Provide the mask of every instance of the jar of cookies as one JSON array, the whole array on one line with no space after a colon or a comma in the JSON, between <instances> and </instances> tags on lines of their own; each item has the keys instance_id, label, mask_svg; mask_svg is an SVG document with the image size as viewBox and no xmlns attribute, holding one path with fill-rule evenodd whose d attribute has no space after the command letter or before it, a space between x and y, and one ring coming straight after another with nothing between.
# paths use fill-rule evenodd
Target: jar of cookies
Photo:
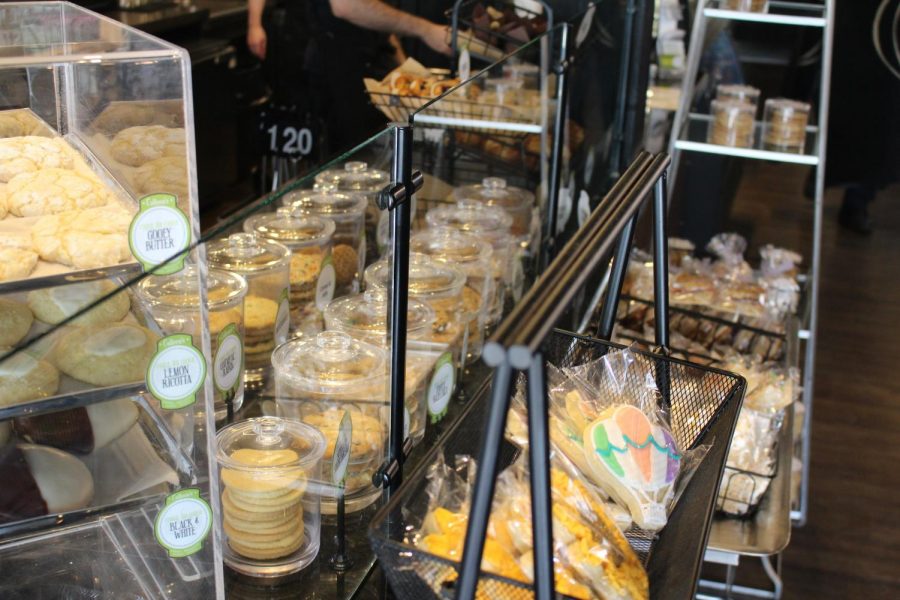
<instances>
[{"instance_id":1,"label":"jar of cookies","mask_svg":"<svg viewBox=\"0 0 900 600\"><path fill-rule=\"evenodd\" d=\"M219 269L209 269L207 276L207 311L212 359L210 363L213 377L215 417L218 423L242 407L244 394L243 351L244 327L244 301L247 291L247 281L240 275ZM200 337L201 325L199 275L196 265L186 265L182 271L171 275L143 278L137 286L138 296L145 311L145 318L156 323L164 335L183 333L191 334L195 348L202 349Z\"/></svg>"},{"instance_id":2,"label":"jar of cookies","mask_svg":"<svg viewBox=\"0 0 900 600\"><path fill-rule=\"evenodd\" d=\"M723 9L747 12L767 12L767 0L723 0Z\"/></svg>"},{"instance_id":3,"label":"jar of cookies","mask_svg":"<svg viewBox=\"0 0 900 600\"><path fill-rule=\"evenodd\" d=\"M514 296L522 285L521 257L515 246L511 231L512 219L505 211L496 207L474 205L444 206L431 209L426 215L426 222L430 228L448 228L474 235L492 246L492 274L496 284L492 301L487 314L487 327L500 321L502 314L508 289L512 290Z\"/></svg>"},{"instance_id":4,"label":"jar of cookies","mask_svg":"<svg viewBox=\"0 0 900 600\"><path fill-rule=\"evenodd\" d=\"M758 88L752 86L739 84L721 84L716 86L716 100L728 102L736 102L753 105L754 109L754 114L759 101L760 91Z\"/></svg>"},{"instance_id":5,"label":"jar of cookies","mask_svg":"<svg viewBox=\"0 0 900 600\"><path fill-rule=\"evenodd\" d=\"M801 153L805 150L806 132L811 108L810 104L783 98L776 98L765 101L765 109L763 141L766 149L785 152Z\"/></svg>"},{"instance_id":6,"label":"jar of cookies","mask_svg":"<svg viewBox=\"0 0 900 600\"><path fill-rule=\"evenodd\" d=\"M422 231L413 235L410 241L410 251L426 255L437 261L455 266L466 274L466 283L463 289L463 303L466 314L465 320L469 323L467 362L477 360L481 354L488 309L493 301L494 291L500 282L496 282L492 276L492 249L491 245L475 236L447 228L437 228Z\"/></svg>"},{"instance_id":7,"label":"jar of cookies","mask_svg":"<svg viewBox=\"0 0 900 600\"><path fill-rule=\"evenodd\" d=\"M255 233L235 233L223 239L210 242L207 247L207 255L210 266L242 275L247 281L247 292L244 302L244 344L246 385L252 389L262 387L270 356L275 347L288 339L290 327L289 277L291 251L284 245L258 237Z\"/></svg>"},{"instance_id":8,"label":"jar of cookies","mask_svg":"<svg viewBox=\"0 0 900 600\"><path fill-rule=\"evenodd\" d=\"M225 563L237 572L250 576L271 578L283 576L300 571L315 559L320 547L320 494L324 481L322 460L327 442L318 430L300 422L274 417L263 417L232 424L220 430L216 436L221 505L220 529Z\"/></svg>"},{"instance_id":9,"label":"jar of cookies","mask_svg":"<svg viewBox=\"0 0 900 600\"><path fill-rule=\"evenodd\" d=\"M535 197L533 193L524 189L508 185L505 179L498 177L485 177L481 183L459 187L454 190L451 197L458 203L474 202L480 204L501 208L512 218L510 231L517 239L523 248L534 247L538 243L540 234L539 219L536 213Z\"/></svg>"},{"instance_id":10,"label":"jar of cookies","mask_svg":"<svg viewBox=\"0 0 900 600\"><path fill-rule=\"evenodd\" d=\"M330 219L336 224L333 239L332 258L336 276L335 297L360 292L362 275L366 262L366 239L365 224L367 201L364 196L340 192L331 184L326 184L316 189L293 192L286 195L283 200L283 205L294 208L304 214Z\"/></svg>"},{"instance_id":11,"label":"jar of cookies","mask_svg":"<svg viewBox=\"0 0 900 600\"><path fill-rule=\"evenodd\" d=\"M366 220L366 239L367 243L366 254L369 262L374 262L389 244L389 213L378 208L377 200L378 194L390 184L390 177L387 172L372 168L364 161L351 161L344 164L343 168L337 168L324 171L316 176L315 180L318 185L333 185L338 191L363 195L367 199Z\"/></svg>"},{"instance_id":12,"label":"jar of cookies","mask_svg":"<svg viewBox=\"0 0 900 600\"><path fill-rule=\"evenodd\" d=\"M709 129L708 138L708 143L717 145L748 148L753 146L755 105L740 102L713 100L711 104L712 123Z\"/></svg>"},{"instance_id":13,"label":"jar of cookies","mask_svg":"<svg viewBox=\"0 0 900 600\"><path fill-rule=\"evenodd\" d=\"M251 216L244 223L245 232L254 232L261 237L281 243L291 250L290 282L290 305L292 330L297 334L312 334L322 330L322 312L334 296L336 277L332 257L332 240L335 229L334 222L328 219L305 214L290 207L281 207L274 213L264 213Z\"/></svg>"},{"instance_id":14,"label":"jar of cookies","mask_svg":"<svg viewBox=\"0 0 900 600\"><path fill-rule=\"evenodd\" d=\"M323 471L331 472L335 447L345 413L349 420L351 444L344 491L345 511L350 512L361 510L376 500L382 491L373 484L373 476L385 458L389 421L387 363L385 352L381 348L355 339L342 332L325 331L310 339L293 340L278 347L272 357L275 376L276 405L279 416L300 420L316 428L325 436L326 446L323 458ZM322 513L336 514L338 490L325 488L322 492Z\"/></svg>"}]
</instances>

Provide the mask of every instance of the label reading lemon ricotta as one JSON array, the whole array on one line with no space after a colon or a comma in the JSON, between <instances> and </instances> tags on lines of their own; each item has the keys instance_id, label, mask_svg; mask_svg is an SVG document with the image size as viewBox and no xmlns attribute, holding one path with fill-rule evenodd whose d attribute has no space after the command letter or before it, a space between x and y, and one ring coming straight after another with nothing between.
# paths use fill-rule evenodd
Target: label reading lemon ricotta
<instances>
[{"instance_id":1,"label":"label reading lemon ricotta","mask_svg":"<svg viewBox=\"0 0 900 600\"><path fill-rule=\"evenodd\" d=\"M206 375L206 362L201 352L193 346L191 336L187 334L173 334L158 341L156 353L151 360L147 370L146 380L149 391L160 403L161 408L167 410L181 409L192 405L196 400L196 394L202 386Z\"/></svg>"}]
</instances>

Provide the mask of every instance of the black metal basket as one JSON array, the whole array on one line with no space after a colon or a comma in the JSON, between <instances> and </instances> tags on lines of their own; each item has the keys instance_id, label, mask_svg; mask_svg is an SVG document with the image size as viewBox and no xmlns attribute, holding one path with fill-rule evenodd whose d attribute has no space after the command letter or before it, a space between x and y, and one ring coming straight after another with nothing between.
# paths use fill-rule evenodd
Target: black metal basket
<instances>
[{"instance_id":1,"label":"black metal basket","mask_svg":"<svg viewBox=\"0 0 900 600\"><path fill-rule=\"evenodd\" d=\"M671 514L666 528L655 534L633 528L625 535L647 568L652 596L689 597L701 564L712 511L732 433L744 391L745 381L732 374L647 353L638 353L639 359L659 377L668 377L672 433L683 448L691 449L704 444L712 445ZM420 599L452 597L452 587L460 565L427 553L407 542L407 535L419 529L426 515L428 499L425 494L427 468L442 452L448 459L461 454L476 456L484 433L489 405L486 386L470 405L455 427L439 442L417 471L412 473L401 490L375 517L369 531L370 539L394 591L399 597ZM546 360L559 367L572 366L599 358L618 345L557 331L550 336L544 347ZM529 586L483 572L479 581L479 597L513 599L534 597ZM517 457L517 448L506 441L501 453L501 467L507 466ZM627 383L636 388L645 384L636 379Z\"/></svg>"},{"instance_id":2,"label":"black metal basket","mask_svg":"<svg viewBox=\"0 0 900 600\"><path fill-rule=\"evenodd\" d=\"M463 0L445 13L452 26L448 43L457 51L465 47L473 56L490 61L494 61L511 52L515 51L532 39L552 27L552 17L549 19L541 14L524 8L515 6L513 2L506 0ZM477 10L489 10L510 13L515 12L525 23L515 32L492 28L489 19L485 21L477 16ZM526 60L533 57L521 57Z\"/></svg>"}]
</instances>

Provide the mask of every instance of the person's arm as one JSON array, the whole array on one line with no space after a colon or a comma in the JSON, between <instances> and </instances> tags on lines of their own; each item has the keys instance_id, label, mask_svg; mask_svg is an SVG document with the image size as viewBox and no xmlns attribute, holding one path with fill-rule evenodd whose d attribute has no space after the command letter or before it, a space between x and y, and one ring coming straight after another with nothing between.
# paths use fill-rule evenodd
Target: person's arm
<instances>
[{"instance_id":1,"label":"person's arm","mask_svg":"<svg viewBox=\"0 0 900 600\"><path fill-rule=\"evenodd\" d=\"M416 37L420 39L435 51L446 54L450 54L450 49L447 43L447 28L425 19L397 9L379 0L329 0L332 11L335 17L348 21L357 26L367 29L388 33L394 33L401 36Z\"/></svg>"},{"instance_id":2,"label":"person's arm","mask_svg":"<svg viewBox=\"0 0 900 600\"><path fill-rule=\"evenodd\" d=\"M262 17L266 0L248 0L248 21L246 41L250 52L262 60L264 60L266 55L267 35L262 24Z\"/></svg>"}]
</instances>

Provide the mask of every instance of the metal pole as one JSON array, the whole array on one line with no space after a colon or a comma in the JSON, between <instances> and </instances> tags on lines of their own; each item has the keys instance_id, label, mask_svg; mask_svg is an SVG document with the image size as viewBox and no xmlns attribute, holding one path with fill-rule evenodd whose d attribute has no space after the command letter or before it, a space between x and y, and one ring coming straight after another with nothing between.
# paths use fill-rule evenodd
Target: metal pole
<instances>
[{"instance_id":1,"label":"metal pole","mask_svg":"<svg viewBox=\"0 0 900 600\"><path fill-rule=\"evenodd\" d=\"M560 54L556 69L557 79L557 100L553 139L553 151L551 159L551 166L547 207L548 210L546 240L539 267L541 272L554 257L556 252L555 246L557 233L558 207L558 198L561 181L562 169L563 145L565 138L565 134L567 107L568 78L567 74L568 44L570 24L563 23L560 38Z\"/></svg>"},{"instance_id":2,"label":"metal pole","mask_svg":"<svg viewBox=\"0 0 900 600\"><path fill-rule=\"evenodd\" d=\"M634 22L636 11L634 4L635 0L627 0L623 29L622 54L620 62L616 106L612 130L613 136L612 152L610 162L610 179L616 179L622 171L623 167L625 117L633 33Z\"/></svg>"},{"instance_id":3,"label":"metal pole","mask_svg":"<svg viewBox=\"0 0 900 600\"><path fill-rule=\"evenodd\" d=\"M390 492L395 492L402 481L404 434L405 369L407 323L410 220L410 207L415 189L412 183L412 126L405 124L397 126L395 130L392 179L406 188L406 198L390 211L392 239L392 283L390 297L391 352L390 427L388 466L395 460L399 467L395 476L391 477Z\"/></svg>"},{"instance_id":4,"label":"metal pole","mask_svg":"<svg viewBox=\"0 0 900 600\"><path fill-rule=\"evenodd\" d=\"M662 177L655 183L654 198L654 287L655 309L655 344L665 349L669 349L668 307L668 259L666 215L667 211L666 200L666 173L663 172Z\"/></svg>"},{"instance_id":5,"label":"metal pole","mask_svg":"<svg viewBox=\"0 0 900 600\"><path fill-rule=\"evenodd\" d=\"M619 298L620 297L629 260L638 214L637 212L627 224L620 235L618 246L613 257L613 261L606 295L603 303L597 337L602 340L610 340L614 330Z\"/></svg>"},{"instance_id":6,"label":"metal pole","mask_svg":"<svg viewBox=\"0 0 900 600\"><path fill-rule=\"evenodd\" d=\"M531 365L528 370L528 383L529 459L531 478L531 499L535 597L539 600L551 600L554 596L553 546L550 465L550 445L549 441L547 389L545 366L542 353L538 352L533 355Z\"/></svg>"},{"instance_id":7,"label":"metal pole","mask_svg":"<svg viewBox=\"0 0 900 600\"><path fill-rule=\"evenodd\" d=\"M479 456L475 487L472 494L472 504L467 529L456 594L457 600L474 600L476 592L491 506L494 495L500 448L502 444L506 419L511 398L512 369L506 357L497 357L503 360L494 366L491 403L484 439Z\"/></svg>"}]
</instances>

